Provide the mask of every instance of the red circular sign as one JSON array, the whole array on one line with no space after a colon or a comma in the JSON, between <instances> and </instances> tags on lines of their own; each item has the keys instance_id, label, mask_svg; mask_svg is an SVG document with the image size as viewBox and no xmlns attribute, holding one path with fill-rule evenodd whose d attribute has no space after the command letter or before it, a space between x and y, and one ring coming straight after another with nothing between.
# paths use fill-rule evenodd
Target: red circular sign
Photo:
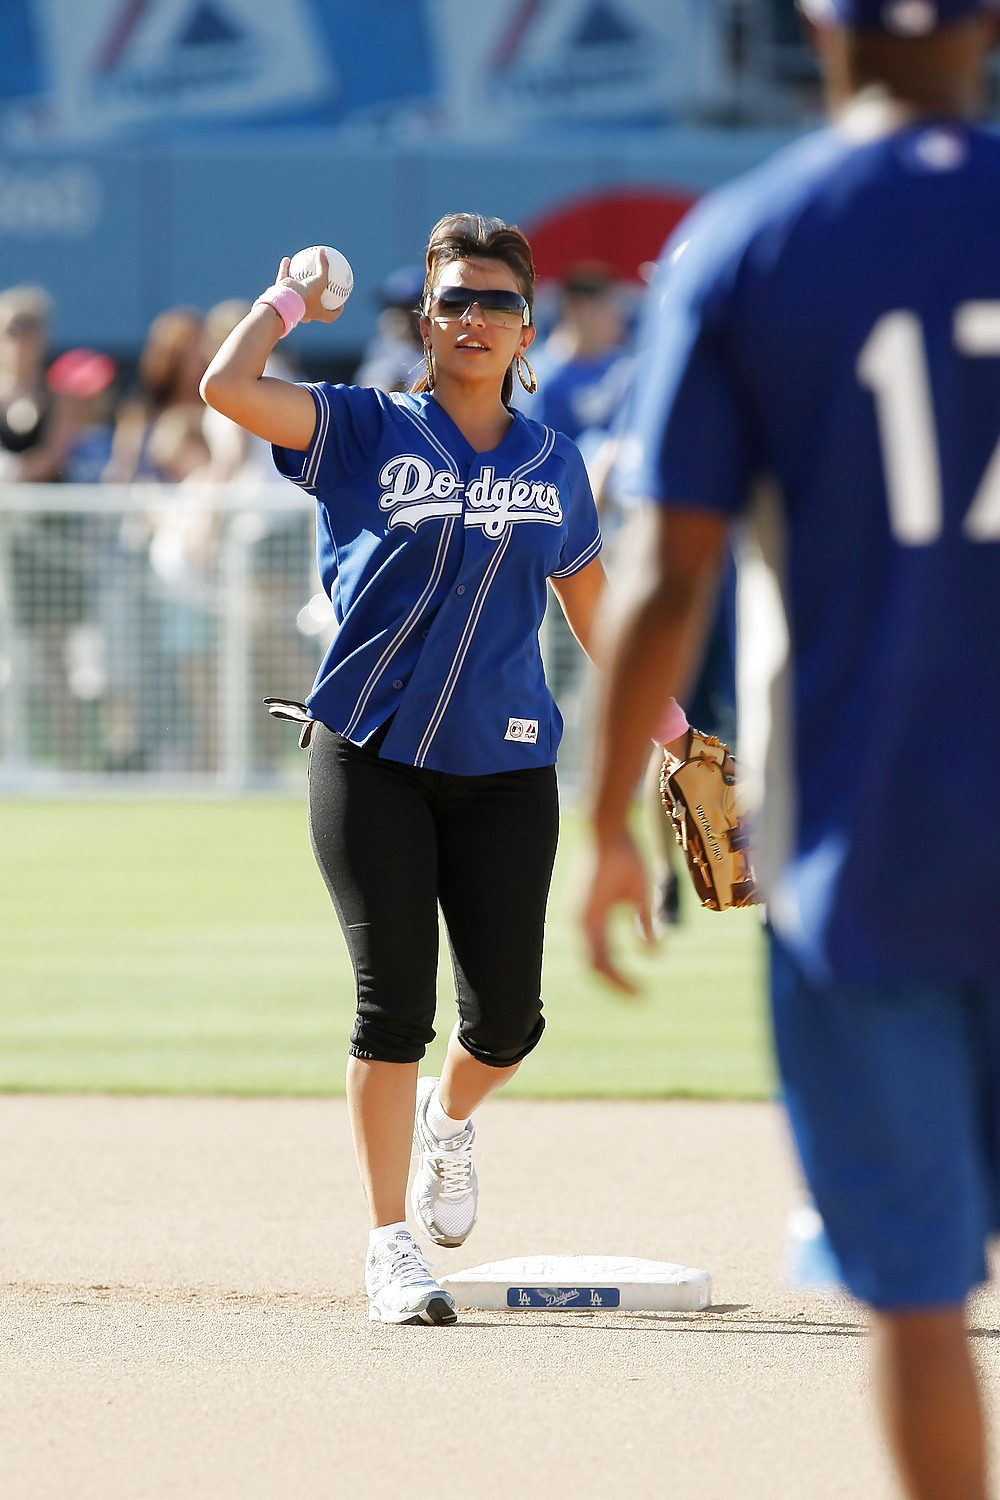
<instances>
[{"instance_id":1,"label":"red circular sign","mask_svg":"<svg viewBox=\"0 0 1000 1500\"><path fill-rule=\"evenodd\" d=\"M610 266L626 279L640 281L639 266L657 259L667 238L699 196L683 189L647 188L606 190L556 206L526 226L539 279L559 279L581 262L598 261Z\"/></svg>"}]
</instances>

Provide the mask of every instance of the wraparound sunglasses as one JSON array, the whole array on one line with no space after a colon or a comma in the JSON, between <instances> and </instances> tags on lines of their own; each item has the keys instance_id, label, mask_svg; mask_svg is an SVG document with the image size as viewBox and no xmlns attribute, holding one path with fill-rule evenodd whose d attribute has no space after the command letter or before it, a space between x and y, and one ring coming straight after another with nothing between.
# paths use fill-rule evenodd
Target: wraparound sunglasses
<instances>
[{"instance_id":1,"label":"wraparound sunglasses","mask_svg":"<svg viewBox=\"0 0 1000 1500\"><path fill-rule=\"evenodd\" d=\"M443 286L434 289L429 295L427 304L430 315L446 321L459 321L471 306L479 306L487 324L510 328L530 324L530 312L526 300L521 294L505 289L478 289L456 286Z\"/></svg>"}]
</instances>

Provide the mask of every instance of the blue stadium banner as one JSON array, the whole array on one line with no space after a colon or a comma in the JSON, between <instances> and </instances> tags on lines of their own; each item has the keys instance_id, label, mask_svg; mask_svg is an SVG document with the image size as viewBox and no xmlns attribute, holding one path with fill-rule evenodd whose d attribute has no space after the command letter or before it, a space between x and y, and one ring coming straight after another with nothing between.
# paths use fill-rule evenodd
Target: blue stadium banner
<instances>
[{"instance_id":1,"label":"blue stadium banner","mask_svg":"<svg viewBox=\"0 0 1000 1500\"><path fill-rule=\"evenodd\" d=\"M218 0L51 0L36 0L44 31L50 75L50 101L56 134L65 140L97 139L150 121L245 116L316 98L337 89L333 63L319 42L311 0Z\"/></svg>"},{"instance_id":2,"label":"blue stadium banner","mask_svg":"<svg viewBox=\"0 0 1000 1500\"><path fill-rule=\"evenodd\" d=\"M528 122L590 124L602 120L653 120L714 103L723 88L722 30L719 0L475 0L436 0L446 83L446 107L456 134L474 134L503 125L514 131Z\"/></svg>"},{"instance_id":3,"label":"blue stadium banner","mask_svg":"<svg viewBox=\"0 0 1000 1500\"><path fill-rule=\"evenodd\" d=\"M551 125L587 128L602 122L658 123L713 107L725 93L720 0L367 0L0 0L0 106L7 114L7 139L47 145L137 139L180 130L187 133L266 124L345 128L396 140L502 138Z\"/></svg>"}]
</instances>

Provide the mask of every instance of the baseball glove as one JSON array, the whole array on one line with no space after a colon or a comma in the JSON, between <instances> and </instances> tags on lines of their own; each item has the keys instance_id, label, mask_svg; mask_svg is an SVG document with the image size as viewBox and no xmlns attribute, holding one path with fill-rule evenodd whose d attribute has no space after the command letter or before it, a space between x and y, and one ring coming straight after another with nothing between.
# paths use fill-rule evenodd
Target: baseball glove
<instances>
[{"instance_id":1,"label":"baseball glove","mask_svg":"<svg viewBox=\"0 0 1000 1500\"><path fill-rule=\"evenodd\" d=\"M751 905L759 901L756 879L748 851L748 834L738 809L735 761L727 746L712 736L703 735L693 729L689 731L686 757L682 760L665 751L660 777L660 792L701 903L714 911Z\"/></svg>"}]
</instances>

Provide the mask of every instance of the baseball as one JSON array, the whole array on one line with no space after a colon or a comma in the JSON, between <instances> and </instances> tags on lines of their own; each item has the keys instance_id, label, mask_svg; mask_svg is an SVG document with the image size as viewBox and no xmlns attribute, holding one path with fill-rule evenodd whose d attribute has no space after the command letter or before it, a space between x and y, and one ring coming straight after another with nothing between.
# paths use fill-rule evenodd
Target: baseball
<instances>
[{"instance_id":1,"label":"baseball","mask_svg":"<svg viewBox=\"0 0 1000 1500\"><path fill-rule=\"evenodd\" d=\"M319 251L325 251L328 267L328 284L320 299L324 308L333 311L343 306L353 289L354 279L352 268L344 255L332 246L311 246L296 253L290 263L289 274L293 277L308 278L316 275L320 269Z\"/></svg>"}]
</instances>

